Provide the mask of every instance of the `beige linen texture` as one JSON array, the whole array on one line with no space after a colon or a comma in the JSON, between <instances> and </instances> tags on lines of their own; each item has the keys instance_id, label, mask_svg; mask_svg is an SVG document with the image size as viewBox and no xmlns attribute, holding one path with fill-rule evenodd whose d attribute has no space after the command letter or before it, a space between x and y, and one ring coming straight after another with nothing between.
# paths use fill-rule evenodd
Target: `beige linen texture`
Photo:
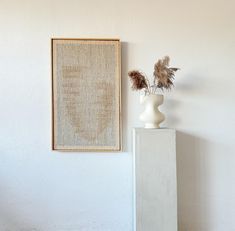
<instances>
[{"instance_id":1,"label":"beige linen texture","mask_svg":"<svg viewBox=\"0 0 235 231\"><path fill-rule=\"evenodd\" d=\"M120 149L120 44L119 40L91 40L69 39L52 39L53 89L53 149L60 150L83 150L87 151L112 150L116 151Z\"/></svg>"}]
</instances>

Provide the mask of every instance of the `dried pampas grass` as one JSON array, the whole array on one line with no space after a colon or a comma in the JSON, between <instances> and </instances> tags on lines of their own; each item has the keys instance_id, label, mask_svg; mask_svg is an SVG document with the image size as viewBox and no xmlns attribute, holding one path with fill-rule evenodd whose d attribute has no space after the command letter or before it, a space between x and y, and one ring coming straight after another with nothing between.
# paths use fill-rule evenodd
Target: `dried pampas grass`
<instances>
[{"instance_id":1,"label":"dried pampas grass","mask_svg":"<svg viewBox=\"0 0 235 231\"><path fill-rule=\"evenodd\" d=\"M148 78L146 78L144 74L137 70L130 71L128 74L132 82L132 89L135 90L139 90L144 89L145 93L152 94L156 94L158 88L159 89L163 90L165 89L170 90L174 86L173 81L175 76L175 72L179 70L179 68L169 67L169 65L170 59L168 55L157 61L154 66L153 79L153 85L150 85Z\"/></svg>"},{"instance_id":2,"label":"dried pampas grass","mask_svg":"<svg viewBox=\"0 0 235 231\"><path fill-rule=\"evenodd\" d=\"M154 74L153 72L154 78L154 83L155 85L157 81L157 87L161 89L171 89L174 84L173 85L173 81L175 74L175 72L180 69L179 68L175 68L169 67L169 65L170 59L168 55L157 61L154 66Z\"/></svg>"},{"instance_id":3,"label":"dried pampas grass","mask_svg":"<svg viewBox=\"0 0 235 231\"><path fill-rule=\"evenodd\" d=\"M148 84L146 79L144 75L140 72L136 70L134 70L129 72L128 73L128 74L132 82L132 89L135 90L147 89L148 88Z\"/></svg>"}]
</instances>

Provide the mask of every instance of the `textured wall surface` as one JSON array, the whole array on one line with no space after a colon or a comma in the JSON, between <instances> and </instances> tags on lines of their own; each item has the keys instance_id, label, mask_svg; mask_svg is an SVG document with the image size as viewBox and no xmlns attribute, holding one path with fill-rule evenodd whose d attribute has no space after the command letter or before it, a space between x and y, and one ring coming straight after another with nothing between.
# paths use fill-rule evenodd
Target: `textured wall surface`
<instances>
[{"instance_id":1,"label":"textured wall surface","mask_svg":"<svg viewBox=\"0 0 235 231\"><path fill-rule=\"evenodd\" d=\"M172 57L172 65L182 68L177 77L174 91L165 94L165 103L161 108L167 118L165 126L177 128L178 200L179 231L235 231L235 145L234 141L235 119L235 39L234 14L235 4L233 0L166 1L158 0L140 1L128 0L102 0L98 1L84 0L11 0L0 0L0 126L0 231L132 231L133 216L132 211L132 168L131 135L132 127L142 125L138 120L138 116L142 109L139 103L138 93L132 92L126 74L129 69L139 68L151 76L155 60L167 54ZM51 98L50 37L119 37L122 41L123 131L124 151L120 153L62 153L50 151L51 145Z\"/></svg>"}]
</instances>

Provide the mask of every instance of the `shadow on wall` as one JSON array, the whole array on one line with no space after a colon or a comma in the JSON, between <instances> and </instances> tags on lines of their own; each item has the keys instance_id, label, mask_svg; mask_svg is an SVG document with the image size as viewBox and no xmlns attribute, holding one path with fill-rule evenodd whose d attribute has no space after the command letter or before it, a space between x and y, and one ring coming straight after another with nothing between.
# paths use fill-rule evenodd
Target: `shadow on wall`
<instances>
[{"instance_id":1,"label":"shadow on wall","mask_svg":"<svg viewBox=\"0 0 235 231\"><path fill-rule=\"evenodd\" d=\"M190 101L194 99L195 97L202 96L203 92L201 91L204 89L201 85L202 81L204 83L206 78L208 77L197 76L190 73L182 73L182 76L178 77L177 77L175 89L171 89L176 92L180 93L180 99L177 97L165 97L164 104L162 105L164 109L166 117L167 125L168 123L169 127L175 128L179 124L182 122L182 116L179 116L179 109L182 105L182 100L184 100L183 105L184 103L184 106ZM198 108L200 106L198 105L193 105L193 106ZM198 109L194 108L196 109L194 110L200 110Z\"/></svg>"},{"instance_id":2,"label":"shadow on wall","mask_svg":"<svg viewBox=\"0 0 235 231\"><path fill-rule=\"evenodd\" d=\"M126 152L128 148L127 147L128 139L127 128L126 130L128 123L127 119L128 117L128 101L127 103L128 95L127 97L128 91L128 78L126 77L128 72L128 43L126 42L121 42L121 79L121 84L122 90L121 94L122 100L121 98L122 104L121 102L122 107L121 110L121 114L122 122L121 120L122 132L122 151L125 152ZM125 102L124 104L124 100L125 98Z\"/></svg>"},{"instance_id":3,"label":"shadow on wall","mask_svg":"<svg viewBox=\"0 0 235 231\"><path fill-rule=\"evenodd\" d=\"M165 109L166 113L164 113L166 117L166 119L165 119L169 125L169 127L177 127L175 126L181 122L179 117L178 117L176 113L177 109L180 104L180 101L172 98L168 98L168 99L164 101L164 105L167 109L166 110Z\"/></svg>"},{"instance_id":4,"label":"shadow on wall","mask_svg":"<svg viewBox=\"0 0 235 231\"><path fill-rule=\"evenodd\" d=\"M210 227L210 207L209 201L206 201L206 195L210 194L211 187L208 174L208 166L209 166L207 153L208 146L208 142L202 138L193 136L193 135L178 131L176 135L177 143L177 147L176 145L177 155L177 176L178 198L178 221L179 231L198 231L205 230L210 231L212 227Z\"/></svg>"}]
</instances>

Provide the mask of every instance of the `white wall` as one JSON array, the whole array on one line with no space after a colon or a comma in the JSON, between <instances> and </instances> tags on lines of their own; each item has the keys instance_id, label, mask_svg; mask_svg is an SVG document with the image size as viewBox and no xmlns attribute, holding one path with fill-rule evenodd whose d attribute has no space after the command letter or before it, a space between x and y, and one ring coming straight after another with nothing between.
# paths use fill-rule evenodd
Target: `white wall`
<instances>
[{"instance_id":1,"label":"white wall","mask_svg":"<svg viewBox=\"0 0 235 231\"><path fill-rule=\"evenodd\" d=\"M235 121L235 34L234 19L235 2L231 0L201 0L195 1L147 0L103 0L97 1L80 0L0 0L0 183L0 231L132 231L132 170L131 127L143 125L138 121L138 115L142 109L138 102L138 93L132 92L127 77L127 71L134 68L140 68L148 74L152 74L153 62L168 53L172 58L172 65L182 67L176 78L176 86L173 92L166 94L163 109L167 117L165 126L174 127L179 131L177 136L179 220L179 231L235 231L235 147L234 139ZM62 153L50 151L51 121L50 37L119 37L123 42L122 48L123 74L123 127L124 153Z\"/></svg>"}]
</instances>

